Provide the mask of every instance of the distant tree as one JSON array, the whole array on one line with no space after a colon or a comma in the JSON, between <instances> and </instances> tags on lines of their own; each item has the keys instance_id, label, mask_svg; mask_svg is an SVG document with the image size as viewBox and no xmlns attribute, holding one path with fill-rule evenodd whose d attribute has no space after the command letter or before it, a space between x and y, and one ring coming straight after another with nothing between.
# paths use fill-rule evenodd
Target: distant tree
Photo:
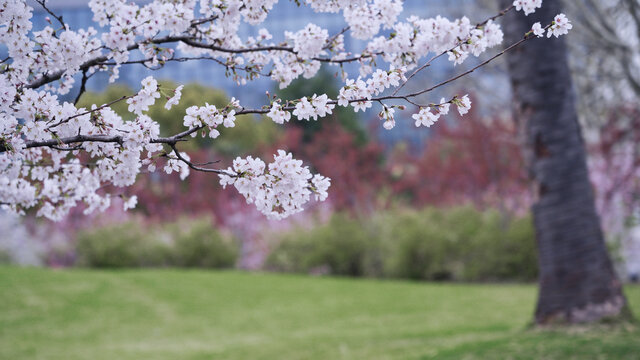
<instances>
[{"instance_id":1,"label":"distant tree","mask_svg":"<svg viewBox=\"0 0 640 360\"><path fill-rule=\"evenodd\" d=\"M571 35L572 41L568 42L570 50L570 58L575 81L579 92L581 115L589 127L597 127L609 120L607 116L612 108L623 107L636 103L640 100L640 0L562 0L569 15L575 19L575 28ZM621 116L621 122L626 121L627 117Z\"/></svg>"},{"instance_id":2,"label":"distant tree","mask_svg":"<svg viewBox=\"0 0 640 360\"><path fill-rule=\"evenodd\" d=\"M522 213L528 211L531 200L527 190L527 180L517 139L515 126L511 121L497 118L483 118L473 110L465 119L439 124L429 138L423 151L419 153L406 148L394 150L387 164L387 171L391 176L392 191L396 196L405 198L415 206L446 206L471 204L478 208L496 208L507 214Z\"/></svg>"},{"instance_id":3,"label":"distant tree","mask_svg":"<svg viewBox=\"0 0 640 360\"><path fill-rule=\"evenodd\" d=\"M569 38L570 62L577 93L579 115L589 152L589 162L592 180L596 188L596 202L609 246L620 249L625 265L618 268L621 277L628 271L638 274L640 263L636 255L640 246L640 240L634 234L638 228L638 215L640 211L640 143L638 139L640 119L640 41L640 0L562 0L568 15L575 20L575 27Z\"/></svg>"}]
</instances>

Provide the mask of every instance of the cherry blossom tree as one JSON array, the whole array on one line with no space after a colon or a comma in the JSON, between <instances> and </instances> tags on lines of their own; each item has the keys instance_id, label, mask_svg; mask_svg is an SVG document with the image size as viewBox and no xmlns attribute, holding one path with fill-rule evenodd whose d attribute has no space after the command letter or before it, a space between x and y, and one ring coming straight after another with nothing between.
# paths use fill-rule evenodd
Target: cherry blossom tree
<instances>
[{"instance_id":1,"label":"cherry blossom tree","mask_svg":"<svg viewBox=\"0 0 640 360\"><path fill-rule=\"evenodd\" d=\"M524 154L535 198L532 208L540 268L538 301L535 314L535 324L590 323L606 320L627 320L632 318L627 300L608 254L595 204L595 198L586 160L586 151L575 103L575 96L567 57L568 49L564 39L556 39L545 44L535 43L512 52L507 58L514 95L514 114L523 142ZM505 27L510 30L505 37L514 39L513 31L524 30L534 27L534 33L538 31L534 22L561 10L561 1L548 1L544 8L532 17L511 14L505 18ZM557 16L556 24L565 22Z\"/></svg>"},{"instance_id":2,"label":"cherry blossom tree","mask_svg":"<svg viewBox=\"0 0 640 360\"><path fill-rule=\"evenodd\" d=\"M353 108L356 112L376 106L385 129L394 128L396 112L412 108L416 127L431 126L453 106L464 116L472 106L468 96L452 94L448 99L420 104L416 98L452 83L530 39L564 35L572 26L562 13L518 35L519 40L450 79L409 93L401 92L406 83L442 56L457 66L502 44L504 35L496 19L516 10L529 14L542 6L542 0L517 0L495 16L475 24L467 17L451 20L441 17L423 19L413 16L401 21L402 0L293 0L290 6L308 6L318 13L339 13L346 20L344 29L334 35L314 24L283 33L285 41L275 42L267 30L259 28L258 35L242 38L237 34L242 22L258 28L278 0L157 0L141 5L120 0L90 0L89 5L99 28L73 29L47 7L46 0L35 0L50 14L48 26L35 30L31 21L33 9L23 0L0 0L0 40L9 54L0 64L0 202L3 208L21 214L32 208L37 214L57 221L80 202L86 204L85 214L109 207L113 196L119 196L120 188L131 186L141 171L177 172L183 180L193 170L217 174L222 186L232 186L269 218L280 219L300 211L314 197L319 201L326 199L331 180L311 171L291 154L279 149L269 164L255 157L238 158L227 168L192 162L187 154L179 149L182 142L199 135L218 139L243 114L264 114L279 125L292 119L311 121L332 113L337 106ZM180 101L182 87L164 88L152 76L144 79L137 93L83 109L57 98L79 87L78 101L89 78L99 73L110 73L110 83L117 80L120 67L141 65L156 69L169 62L207 61L218 65L241 86L259 77L269 77L285 89L296 77L313 78L323 64L338 67L344 84L335 100L324 94L310 94L295 100L284 101L269 95L261 108L247 108L237 99L218 107L206 103L188 108L182 120L186 130L162 138L158 123L148 115L149 106L162 96L167 98L167 110ZM367 42L359 54L344 51L347 37ZM109 107L118 102L126 102L133 120L124 119ZM351 74L343 68L346 63L359 63L359 73ZM136 206L136 196L126 199L124 209Z\"/></svg>"}]
</instances>

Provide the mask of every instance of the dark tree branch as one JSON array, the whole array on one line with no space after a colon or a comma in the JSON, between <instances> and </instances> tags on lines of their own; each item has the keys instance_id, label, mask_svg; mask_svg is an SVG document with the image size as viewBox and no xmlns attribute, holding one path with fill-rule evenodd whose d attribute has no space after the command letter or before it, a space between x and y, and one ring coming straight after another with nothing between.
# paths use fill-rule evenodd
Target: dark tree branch
<instances>
[{"instance_id":1,"label":"dark tree branch","mask_svg":"<svg viewBox=\"0 0 640 360\"><path fill-rule=\"evenodd\" d=\"M89 77L87 75L87 70L85 69L82 70L82 75L81 86L79 92L74 101L74 105L76 105L80 99L82 95L86 90L86 83Z\"/></svg>"}]
</instances>

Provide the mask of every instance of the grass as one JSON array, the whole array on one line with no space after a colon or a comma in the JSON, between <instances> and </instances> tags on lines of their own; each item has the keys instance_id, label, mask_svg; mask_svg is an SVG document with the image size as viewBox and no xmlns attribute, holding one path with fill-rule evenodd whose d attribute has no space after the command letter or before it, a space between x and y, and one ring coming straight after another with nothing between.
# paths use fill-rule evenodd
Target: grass
<instances>
[{"instance_id":1,"label":"grass","mask_svg":"<svg viewBox=\"0 0 640 360\"><path fill-rule=\"evenodd\" d=\"M0 359L355 359L640 359L640 330L634 326L567 331L526 331L534 306L536 291L533 285L492 285L438 284L308 277L284 275L172 270L112 271L27 269L0 267ZM640 309L640 287L627 287L626 292L633 308Z\"/></svg>"}]
</instances>

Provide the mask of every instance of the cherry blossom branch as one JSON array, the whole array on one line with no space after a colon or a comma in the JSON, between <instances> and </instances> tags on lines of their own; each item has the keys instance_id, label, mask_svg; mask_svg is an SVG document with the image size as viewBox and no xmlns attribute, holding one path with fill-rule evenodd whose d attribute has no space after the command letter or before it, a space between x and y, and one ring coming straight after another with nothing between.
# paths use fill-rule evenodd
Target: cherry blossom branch
<instances>
[{"instance_id":1,"label":"cherry blossom branch","mask_svg":"<svg viewBox=\"0 0 640 360\"><path fill-rule=\"evenodd\" d=\"M489 21L494 21L499 18L504 16L509 12L515 8L515 4L514 6L513 4L502 10L497 14L480 23L477 25L478 27L486 25Z\"/></svg>"},{"instance_id":2,"label":"cherry blossom branch","mask_svg":"<svg viewBox=\"0 0 640 360\"><path fill-rule=\"evenodd\" d=\"M125 100L134 96L134 95L125 95L121 97L112 101L95 108L69 117L61 120L57 123L50 126L49 125L49 129L51 129L67 122L75 118L91 114L95 112L115 104L121 101Z\"/></svg>"},{"instance_id":3,"label":"cherry blossom branch","mask_svg":"<svg viewBox=\"0 0 640 360\"><path fill-rule=\"evenodd\" d=\"M461 40L453 47L436 55L435 55L419 68L414 71L399 87L398 86L392 94L395 95L414 77L420 72L431 65L434 61L448 53L453 51L461 45L469 41L471 37ZM511 5L498 13L498 14L491 17L480 23L476 24L476 29L477 29L485 25L490 21L494 21L499 18L505 16L509 12L515 8L515 6Z\"/></svg>"},{"instance_id":4,"label":"cherry blossom branch","mask_svg":"<svg viewBox=\"0 0 640 360\"><path fill-rule=\"evenodd\" d=\"M292 47L271 45L272 46L265 46L242 48L226 48L216 45L197 42L191 37L182 37L181 39L177 40L193 47L228 53L241 54L246 53L257 52L280 51L288 52L297 55L297 52ZM359 61L363 59L372 57L382 53L378 53L374 54L365 54L343 59L335 59L319 57L314 57L310 59L313 60L328 63L343 63Z\"/></svg>"},{"instance_id":5,"label":"cherry blossom branch","mask_svg":"<svg viewBox=\"0 0 640 360\"><path fill-rule=\"evenodd\" d=\"M332 44L339 36L344 34L345 33L350 29L350 26L345 26L341 31L337 33L327 40L327 44L323 47L323 50L326 50L330 48Z\"/></svg>"},{"instance_id":6,"label":"cherry blossom branch","mask_svg":"<svg viewBox=\"0 0 640 360\"><path fill-rule=\"evenodd\" d=\"M428 88L412 93L404 95L391 95L376 97L369 99L365 98L349 100L349 103L365 101L404 100L414 105L419 106L410 99L434 90L440 87L455 81L469 74L482 67L528 40L536 36L529 33L519 41L504 49L490 58L470 69L464 72ZM64 144L71 144L91 141L98 142L118 143L122 146L123 140L122 136L86 135L76 135L76 136L59 139L54 139L42 141L29 141L25 143L25 148L44 147L49 147ZM201 127L196 127L168 138L162 138L152 139L150 143L164 143L170 145L175 145L178 141L182 141L185 137L203 128ZM69 117L50 127L51 128L55 127L74 118L92 113L131 97L132 96L124 96L120 98L94 109ZM235 115L252 114L265 114L269 112L268 108L256 109L249 109L241 108ZM281 109L290 111L296 108L293 106L283 106ZM8 150L4 145L0 145L0 153ZM326 103L336 105L338 100L331 100Z\"/></svg>"},{"instance_id":7,"label":"cherry blossom branch","mask_svg":"<svg viewBox=\"0 0 640 360\"><path fill-rule=\"evenodd\" d=\"M504 49L495 55L467 71L439 83L429 88L425 89L412 93L402 96L390 96L382 97L381 100L392 99L405 99L408 97L415 97L434 90L440 87L450 83L474 72L478 69L488 64L502 55L520 45L531 38L536 38L532 35L528 35L524 37L524 38L517 42Z\"/></svg>"},{"instance_id":8,"label":"cherry blossom branch","mask_svg":"<svg viewBox=\"0 0 640 360\"><path fill-rule=\"evenodd\" d=\"M73 151L82 149L82 144L79 144L74 146L66 148L62 147L56 145L50 146L51 148L59 151Z\"/></svg>"},{"instance_id":9,"label":"cherry blossom branch","mask_svg":"<svg viewBox=\"0 0 640 360\"><path fill-rule=\"evenodd\" d=\"M193 47L228 53L238 54L256 52L281 51L289 52L293 54L297 54L292 47L282 46L264 46L241 48L234 49L222 47L217 45L198 42L197 37L190 35L181 35L179 36L166 36L154 39L145 39L137 42L126 47L127 52L136 49L142 44L161 44L181 42ZM60 79L67 71L61 70L50 74L45 74L30 83L25 85L26 88L34 89ZM336 59L315 57L310 60L320 61L320 62L340 64L358 61L380 55L381 53L365 54L343 59ZM87 70L92 67L101 65L110 59L109 55L105 54L96 57L85 62L79 66L79 70Z\"/></svg>"},{"instance_id":10,"label":"cherry blossom branch","mask_svg":"<svg viewBox=\"0 0 640 360\"><path fill-rule=\"evenodd\" d=\"M50 147L73 144L88 142L115 143L121 145L125 142L123 136L117 135L101 135L79 135L62 138L37 141L26 141L24 147L27 148ZM181 141L185 141L184 138L201 129L203 127L198 127L180 133L170 137L163 137L150 140L150 143L155 143L173 145ZM10 150L4 143L0 143L0 153L2 153Z\"/></svg>"},{"instance_id":11,"label":"cherry blossom branch","mask_svg":"<svg viewBox=\"0 0 640 360\"><path fill-rule=\"evenodd\" d=\"M402 2L393 0L365 0L356 3L332 1L318 6L311 4L315 12L343 12L348 27L330 37L327 30L312 23L295 32L285 32L286 40L276 44L267 30L259 30L259 36L240 43L237 31L242 21L255 25L261 23L273 6L272 0L255 0L254 5L203 3L199 10L202 18L196 18L196 2L170 2L155 0L141 7L135 4L92 2L91 9L98 24L110 28L99 36L95 29L68 30L66 23L59 29L34 32L30 21L32 9L24 0L6 2L7 15L2 19L10 38L18 40L5 43L13 57L2 62L0 72L0 112L5 113L0 140L0 201L19 213L35 207L38 215L59 221L74 205L87 203L86 212L107 209L113 194L99 190L105 186L123 187L133 184L145 165L148 171L154 171L158 157L168 158L163 171L169 174L176 171L183 180L192 170L219 174L221 186L232 186L269 218L280 219L301 211L312 196L321 201L327 198L330 179L313 173L290 153L279 150L269 165L259 158L236 158L227 170L214 168L213 162L198 164L191 161L187 153L178 150L178 143L200 133L216 139L223 128L232 128L240 114L264 114L276 123L284 123L294 116L301 120L316 120L333 112L337 105L365 111L375 102L382 105L383 127L389 130L395 126L394 112L406 109L404 102L419 107L419 113L411 115L417 127L432 125L454 105L462 116L470 110L471 102L467 95L436 104L420 105L416 97L464 77L532 37L545 35L540 23L535 23L523 39L474 67L428 88L400 95L406 83L445 53L457 65L471 55L475 57L502 43L503 35L499 25L491 22L514 8L528 14L541 6L542 0L514 1L512 6L474 27L467 18L451 20L442 17L410 20L413 25L397 21L402 11ZM286 100L275 97L258 109L243 108L236 99L221 109L209 104L188 107L182 121L187 130L168 137L160 137L160 124L149 116L148 110L162 95L167 98L164 107L168 110L179 102L184 84L172 89L162 88L152 76L145 78L139 91L88 110L61 101L52 93L65 94L72 88L74 75L82 75L76 101L80 99L92 74L113 70L111 80L116 80L120 65L139 63L152 69L169 61L211 60L226 68L225 75L240 79L237 70L247 71L246 79L269 75L284 87L300 76L314 77L321 63L341 64L360 62L361 77L347 80L334 101L324 94ZM548 28L547 37L565 35L572 26L564 14L558 14ZM354 39L369 40L365 51L356 54L345 52L343 36L348 30ZM108 108L124 100L135 119L130 122ZM85 156L96 162L93 168L68 171L62 167L80 165ZM418 67L407 79L405 75L407 65ZM380 28L395 30L390 36L380 36ZM127 60L137 48L142 60ZM178 48L193 57L173 57ZM381 54L388 67L375 64ZM35 0L62 23L45 5L45 0ZM61 86L38 88L58 80ZM431 53L435 55L424 65L419 63ZM452 48L447 52L437 54L432 50ZM135 205L135 200L124 205L125 210ZM383 95L390 88L395 88L391 95ZM402 106L387 100L402 100ZM49 151L29 151L45 147Z\"/></svg>"},{"instance_id":12,"label":"cherry blossom branch","mask_svg":"<svg viewBox=\"0 0 640 360\"><path fill-rule=\"evenodd\" d=\"M191 27L194 28L198 26L214 20L218 19L218 15L215 15L210 17L197 20L193 20L191 24Z\"/></svg>"},{"instance_id":13,"label":"cherry blossom branch","mask_svg":"<svg viewBox=\"0 0 640 360\"><path fill-rule=\"evenodd\" d=\"M470 69L464 72L428 88L419 91L404 95L388 95L384 96L349 100L350 103L365 101L403 100L415 105L419 106L410 99L436 89L468 75L530 39L536 37L532 34L528 34L517 42L504 49L490 58ZM42 147L91 141L117 143L122 145L123 141L122 136L86 135L78 135L71 137L41 141L29 141L25 143L25 148ZM203 127L196 127L191 129L167 138L162 138L152 139L150 143L162 143L173 145L179 141L183 141L185 137L203 128ZM90 110L70 117L50 127L51 128L57 126L74 118L92 113L106 107L131 97L132 96L124 96L95 109ZM241 108L235 115L254 114L267 114L270 110L266 108L258 109L249 109ZM282 109L289 111L294 110L295 106L283 106ZM0 153L9 150L0 144ZM330 100L327 104L337 105L337 100Z\"/></svg>"}]
</instances>

